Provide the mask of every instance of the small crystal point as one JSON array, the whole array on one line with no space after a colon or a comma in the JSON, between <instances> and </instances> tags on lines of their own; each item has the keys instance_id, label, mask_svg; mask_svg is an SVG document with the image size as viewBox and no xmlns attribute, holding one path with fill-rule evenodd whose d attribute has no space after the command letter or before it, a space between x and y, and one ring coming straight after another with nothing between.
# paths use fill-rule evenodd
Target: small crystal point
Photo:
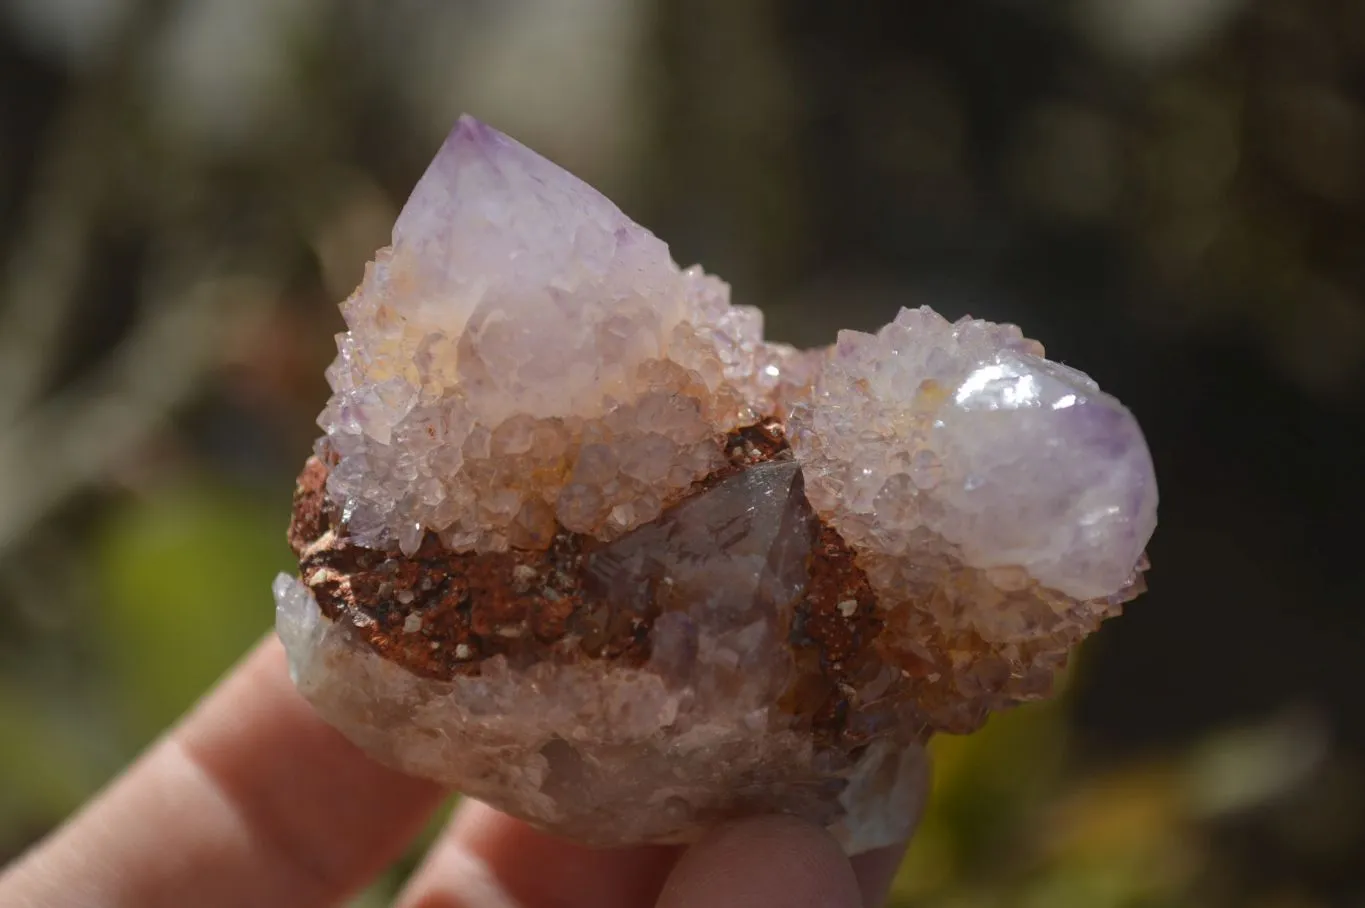
<instances>
[{"instance_id":1,"label":"small crystal point","mask_svg":"<svg viewBox=\"0 0 1365 908\"><path fill-rule=\"evenodd\" d=\"M691 635L689 646L701 646L702 655L684 667L682 679L695 687L703 698L720 690L761 710L791 673L791 657L784 644L788 617L809 583L809 557L818 526L801 490L799 466L793 461L760 464L730 477L679 504L654 523L639 528L589 556L585 568L589 592L614 609L637 615L665 612L682 614L687 621L654 626L654 644L664 653L673 653L680 644L667 638L672 633Z\"/></svg>"},{"instance_id":2,"label":"small crystal point","mask_svg":"<svg viewBox=\"0 0 1365 908\"><path fill-rule=\"evenodd\" d=\"M668 279L674 270L665 245L593 188L507 136L467 115L460 119L417 184L394 225L392 254L425 280L417 288L433 294L480 285L509 301L521 293L540 299L548 288L564 284L566 291L592 271L609 278L618 259L622 268L640 267L656 272L655 279ZM447 324L457 327L453 312Z\"/></svg>"},{"instance_id":3,"label":"small crystal point","mask_svg":"<svg viewBox=\"0 0 1365 908\"><path fill-rule=\"evenodd\" d=\"M298 688L326 719L378 760L460 790L548 830L599 846L691 841L719 820L761 813L794 813L826 827L852 853L906 839L925 792L925 742L934 731L971 732L993 711L1045 695L1071 648L1144 588L1145 546L1156 524L1157 488L1150 455L1134 416L1081 372L1050 361L1018 328L906 308L876 334L842 331L832 349L801 352L763 340L761 312L731 304L727 285L697 268L679 269L664 244L585 183L491 127L463 116L418 184L362 284L347 302L316 454L300 477L290 535L301 577L276 580L277 624Z\"/></svg>"}]
</instances>

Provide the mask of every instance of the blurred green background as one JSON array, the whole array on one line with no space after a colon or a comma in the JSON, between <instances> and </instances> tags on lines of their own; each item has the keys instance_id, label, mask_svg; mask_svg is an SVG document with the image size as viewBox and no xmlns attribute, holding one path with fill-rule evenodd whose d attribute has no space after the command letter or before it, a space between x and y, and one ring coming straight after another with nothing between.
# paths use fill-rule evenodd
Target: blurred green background
<instances>
[{"instance_id":1,"label":"blurred green background","mask_svg":"<svg viewBox=\"0 0 1365 908\"><path fill-rule=\"evenodd\" d=\"M1148 432L1164 493L1148 594L1086 647L1060 700L999 717L977 736L936 741L936 797L896 887L898 906L1365 906L1365 561L1358 552L1365 493L1358 434L1365 424L1365 3L1339 0L956 0L850 3L792 0L0 0L0 858L8 859L53 827L175 717L271 624L270 577L289 562L283 537L293 476L309 449L343 299L454 117L468 110L581 174L671 243L679 262L701 261L770 314L770 334L799 343L826 343L838 327L874 328L904 303L1017 322L1132 406ZM381 905L402 867L360 900Z\"/></svg>"}]
</instances>

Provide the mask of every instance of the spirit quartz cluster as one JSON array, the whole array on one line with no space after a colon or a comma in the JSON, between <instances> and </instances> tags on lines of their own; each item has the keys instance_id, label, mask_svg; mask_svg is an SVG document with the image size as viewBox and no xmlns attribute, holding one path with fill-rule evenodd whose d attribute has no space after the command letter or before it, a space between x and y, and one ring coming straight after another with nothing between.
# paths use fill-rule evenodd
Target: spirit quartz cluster
<instances>
[{"instance_id":1,"label":"spirit quartz cluster","mask_svg":"<svg viewBox=\"0 0 1365 908\"><path fill-rule=\"evenodd\" d=\"M797 813L827 827L852 854L905 836L924 797L925 743L935 731L969 733L992 711L1044 696L1071 648L1142 589L1143 549L1155 526L1157 494L1149 453L1134 417L1081 372L1052 362L1014 327L905 308L877 334L843 331L831 348L804 352L764 340L759 310L730 304L728 286L697 268L677 268L666 245L581 181L492 128L464 117L419 183L361 285L347 302L319 442L299 481L290 533L300 575L276 580L277 623L298 687L324 718L381 761L449 785L550 831L598 845L685 841L725 818L763 812Z\"/></svg>"}]
</instances>

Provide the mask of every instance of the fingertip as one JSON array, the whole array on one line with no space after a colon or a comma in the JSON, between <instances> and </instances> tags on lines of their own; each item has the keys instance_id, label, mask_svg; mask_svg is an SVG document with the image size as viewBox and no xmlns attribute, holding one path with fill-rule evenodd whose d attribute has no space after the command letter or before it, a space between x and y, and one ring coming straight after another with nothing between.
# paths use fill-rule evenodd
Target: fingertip
<instances>
[{"instance_id":1,"label":"fingertip","mask_svg":"<svg viewBox=\"0 0 1365 908\"><path fill-rule=\"evenodd\" d=\"M397 857L443 796L440 788L377 765L325 723L293 688L280 644L271 637L251 653L188 716L97 797L0 880L0 904L9 905L193 906L283 905L334 905Z\"/></svg>"},{"instance_id":2,"label":"fingertip","mask_svg":"<svg viewBox=\"0 0 1365 908\"><path fill-rule=\"evenodd\" d=\"M685 853L666 882L657 905L661 908L733 908L763 904L779 904L802 908L860 908L862 901L860 886L852 865L839 845L823 829L794 817L770 816L734 822L711 833Z\"/></svg>"},{"instance_id":3,"label":"fingertip","mask_svg":"<svg viewBox=\"0 0 1365 908\"><path fill-rule=\"evenodd\" d=\"M396 904L408 908L536 908L583 906L598 908L632 908L653 903L679 851L676 846L645 846L617 849L595 849L549 835L477 801L465 800L458 808L447 831L438 840Z\"/></svg>"}]
</instances>

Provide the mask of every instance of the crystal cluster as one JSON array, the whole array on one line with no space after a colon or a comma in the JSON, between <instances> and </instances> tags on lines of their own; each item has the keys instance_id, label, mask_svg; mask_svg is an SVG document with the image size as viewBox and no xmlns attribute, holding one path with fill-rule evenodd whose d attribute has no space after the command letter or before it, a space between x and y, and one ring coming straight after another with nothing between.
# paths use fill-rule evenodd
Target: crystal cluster
<instances>
[{"instance_id":1,"label":"crystal cluster","mask_svg":"<svg viewBox=\"0 0 1365 908\"><path fill-rule=\"evenodd\" d=\"M290 536L301 570L276 581L277 625L299 687L321 714L378 759L463 790L549 830L601 845L688 840L725 817L782 810L823 823L854 853L906 835L924 794L924 743L934 731L970 732L993 710L1045 695L1072 646L1139 592L1158 499L1149 454L1133 416L1083 374L1052 362L1014 327L908 309L875 335L843 331L832 349L802 352L763 340L760 312L731 304L724 282L674 264L664 244L588 186L495 130L463 118L422 178L359 289L347 302L318 448L300 478Z\"/></svg>"},{"instance_id":2,"label":"crystal cluster","mask_svg":"<svg viewBox=\"0 0 1365 908\"><path fill-rule=\"evenodd\" d=\"M395 223L392 245L369 266L363 284L342 308L350 330L339 338L339 356L327 374L334 394L322 418L325 451L340 458L328 481L331 494L345 506L350 534L364 545L396 544L410 554L431 529L454 551L543 545L558 525L606 538L649 521L720 463L715 434L767 411L789 349L764 343L759 310L729 305L727 285L695 268L683 272L673 262L664 243L631 221L602 195L510 139L467 117L453 132Z\"/></svg>"}]
</instances>

